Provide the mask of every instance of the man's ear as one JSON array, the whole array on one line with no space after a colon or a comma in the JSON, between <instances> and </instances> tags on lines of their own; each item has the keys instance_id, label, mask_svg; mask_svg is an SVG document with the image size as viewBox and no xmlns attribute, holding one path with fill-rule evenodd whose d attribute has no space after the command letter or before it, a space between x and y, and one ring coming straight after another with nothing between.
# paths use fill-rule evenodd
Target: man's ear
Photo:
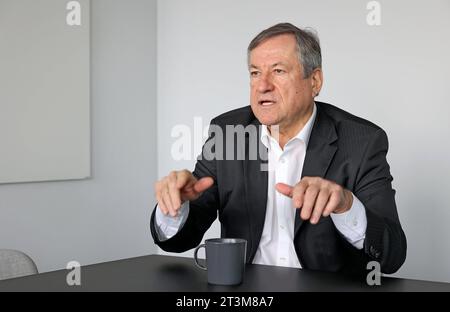
<instances>
[{"instance_id":1,"label":"man's ear","mask_svg":"<svg viewBox=\"0 0 450 312\"><path fill-rule=\"evenodd\" d=\"M320 68L316 68L311 75L311 81L312 93L312 97L314 98L319 95L320 92L323 84L323 73L321 69Z\"/></svg>"}]
</instances>

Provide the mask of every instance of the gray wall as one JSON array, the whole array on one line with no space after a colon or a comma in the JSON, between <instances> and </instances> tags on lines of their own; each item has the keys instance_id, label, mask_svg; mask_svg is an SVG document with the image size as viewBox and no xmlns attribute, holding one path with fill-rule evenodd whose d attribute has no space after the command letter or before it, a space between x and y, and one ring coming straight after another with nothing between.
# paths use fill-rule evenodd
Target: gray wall
<instances>
[{"instance_id":1,"label":"gray wall","mask_svg":"<svg viewBox=\"0 0 450 312\"><path fill-rule=\"evenodd\" d=\"M92 2L91 21L91 69L92 179L79 181L0 185L0 248L10 248L19 249L29 254L36 262L40 271L46 271L64 268L69 260L78 260L82 265L153 253L155 249L148 230L148 218L154 200L152 186L156 176L156 155L155 151L156 137L156 1L142 0L125 1L119 0L96 0Z\"/></svg>"},{"instance_id":2,"label":"gray wall","mask_svg":"<svg viewBox=\"0 0 450 312\"><path fill-rule=\"evenodd\" d=\"M450 2L446 0L419 1L415 0L380 1L382 10L381 26L369 27L366 22L366 1L354 0L339 1L326 0L316 1L296 0L262 1L160 0L158 6L158 176L166 175L171 169L193 168L194 161L174 161L170 155L171 145L176 139L171 137L171 129L179 123L193 127L195 116L202 117L205 127L213 115L248 104L248 79L245 50L251 38L264 28L281 21L288 21L298 25L314 27L319 33L323 49L325 84L319 100L327 101L378 124L386 130L390 139L389 159L396 189L398 209L409 242L408 259L397 275L411 278L446 281L450 282L450 212L447 195L450 188L450 180L446 178L450 172L450 149L448 145L450 126L448 119L450 115L448 79L450 72ZM220 236L219 228L216 223L205 237Z\"/></svg>"}]
</instances>

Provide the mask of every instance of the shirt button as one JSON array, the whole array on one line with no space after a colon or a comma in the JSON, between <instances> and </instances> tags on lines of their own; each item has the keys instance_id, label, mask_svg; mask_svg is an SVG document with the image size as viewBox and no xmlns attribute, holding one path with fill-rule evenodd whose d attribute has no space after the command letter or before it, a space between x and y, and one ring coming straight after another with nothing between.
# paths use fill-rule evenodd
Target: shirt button
<instances>
[{"instance_id":1,"label":"shirt button","mask_svg":"<svg viewBox=\"0 0 450 312\"><path fill-rule=\"evenodd\" d=\"M280 261L286 261L286 258L282 257L280 257Z\"/></svg>"},{"instance_id":2,"label":"shirt button","mask_svg":"<svg viewBox=\"0 0 450 312\"><path fill-rule=\"evenodd\" d=\"M358 221L355 219L353 219L353 226L357 226L358 225Z\"/></svg>"},{"instance_id":3,"label":"shirt button","mask_svg":"<svg viewBox=\"0 0 450 312\"><path fill-rule=\"evenodd\" d=\"M280 158L280 163L284 164L285 162L285 158Z\"/></svg>"},{"instance_id":4,"label":"shirt button","mask_svg":"<svg viewBox=\"0 0 450 312\"><path fill-rule=\"evenodd\" d=\"M283 231L285 227L282 225L280 225L280 227Z\"/></svg>"}]
</instances>

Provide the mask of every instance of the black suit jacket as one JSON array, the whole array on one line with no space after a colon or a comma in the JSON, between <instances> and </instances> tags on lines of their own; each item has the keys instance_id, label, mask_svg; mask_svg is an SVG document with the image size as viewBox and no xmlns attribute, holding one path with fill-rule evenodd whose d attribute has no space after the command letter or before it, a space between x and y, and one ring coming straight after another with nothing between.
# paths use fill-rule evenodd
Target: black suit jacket
<instances>
[{"instance_id":1,"label":"black suit jacket","mask_svg":"<svg viewBox=\"0 0 450 312\"><path fill-rule=\"evenodd\" d=\"M388 149L388 140L384 131L372 123L357 117L329 104L317 102L317 114L308 145L302 173L302 176L318 176L335 182L349 190L364 204L366 210L367 224L366 236L363 250L356 250L336 229L330 217L322 217L317 225L302 220L296 213L294 244L302 268L317 270L365 273L368 261L379 261L383 273L393 273L399 269L406 257L406 239L399 221L394 197L395 193L391 185L392 179L386 157ZM247 261L252 262L258 247L264 226L267 198L268 172L261 170L262 157L251 161L248 150L249 135L246 140L235 142L235 149L237 144L245 144L245 160L216 160L198 159L193 174L198 178L209 176L214 178L215 184L194 201L190 202L190 212L185 224L175 236L165 241L159 241L154 226L154 211L151 220L151 230L155 243L165 251L182 252L193 248L200 244L204 234L218 215L221 225L221 237L245 238L248 242ZM249 106L222 114L212 120L211 124L218 126L225 131L226 125L260 125ZM206 144L213 142L216 146L216 151L221 144L212 131ZM268 151L262 146L263 155ZM227 146L222 146L225 155ZM207 152L204 145L203 155Z\"/></svg>"}]
</instances>

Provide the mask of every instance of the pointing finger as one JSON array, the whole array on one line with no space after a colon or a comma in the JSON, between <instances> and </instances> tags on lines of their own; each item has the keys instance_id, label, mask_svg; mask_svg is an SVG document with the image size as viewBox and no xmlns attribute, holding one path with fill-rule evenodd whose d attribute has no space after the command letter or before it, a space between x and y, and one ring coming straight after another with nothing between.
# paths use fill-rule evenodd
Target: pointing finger
<instances>
[{"instance_id":1,"label":"pointing finger","mask_svg":"<svg viewBox=\"0 0 450 312\"><path fill-rule=\"evenodd\" d=\"M203 192L209 188L214 184L214 180L210 177L204 177L197 181L194 186L194 191L198 193L202 193Z\"/></svg>"},{"instance_id":2,"label":"pointing finger","mask_svg":"<svg viewBox=\"0 0 450 312\"><path fill-rule=\"evenodd\" d=\"M282 194L284 195L292 198L293 194L293 192L294 188L291 186L287 184L283 183L277 183L276 186L276 190Z\"/></svg>"}]
</instances>

